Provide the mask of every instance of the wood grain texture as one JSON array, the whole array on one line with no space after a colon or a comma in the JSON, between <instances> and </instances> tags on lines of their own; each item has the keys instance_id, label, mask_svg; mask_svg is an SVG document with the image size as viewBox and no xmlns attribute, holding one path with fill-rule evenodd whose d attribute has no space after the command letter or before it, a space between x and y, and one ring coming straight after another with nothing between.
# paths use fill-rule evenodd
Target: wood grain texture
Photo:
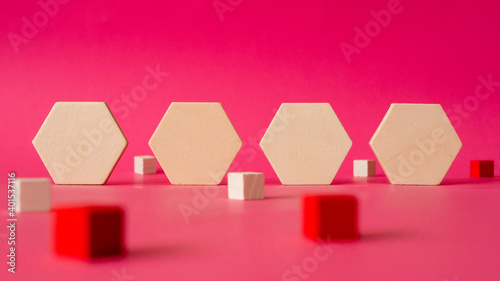
<instances>
[{"instance_id":1,"label":"wood grain texture","mask_svg":"<svg viewBox=\"0 0 500 281\"><path fill-rule=\"evenodd\" d=\"M149 144L169 180L172 184L187 185L215 185L220 183L242 145L241 140L235 130L220 103L183 103L173 102L170 106L150 139Z\"/></svg>"},{"instance_id":2,"label":"wood grain texture","mask_svg":"<svg viewBox=\"0 0 500 281\"><path fill-rule=\"evenodd\" d=\"M56 102L33 140L33 144L53 180L57 184L104 184L127 146L128 142L105 102Z\"/></svg>"},{"instance_id":3,"label":"wood grain texture","mask_svg":"<svg viewBox=\"0 0 500 281\"><path fill-rule=\"evenodd\" d=\"M265 189L264 185L265 179L263 173L247 172L240 172L236 173L228 173L228 199L247 200L253 200L264 199L265 195Z\"/></svg>"},{"instance_id":4,"label":"wood grain texture","mask_svg":"<svg viewBox=\"0 0 500 281\"><path fill-rule=\"evenodd\" d=\"M156 174L157 172L157 165L156 158L153 156L146 155L142 156L135 156L134 159L134 172L137 174Z\"/></svg>"},{"instance_id":5,"label":"wood grain texture","mask_svg":"<svg viewBox=\"0 0 500 281\"><path fill-rule=\"evenodd\" d=\"M283 185L327 185L331 183L352 145L352 142L329 103L283 103L276 114L260 143L262 149Z\"/></svg>"},{"instance_id":6,"label":"wood grain texture","mask_svg":"<svg viewBox=\"0 0 500 281\"><path fill-rule=\"evenodd\" d=\"M16 194L16 212L46 212L50 211L51 207L51 186L52 184L49 178L19 178L15 180Z\"/></svg>"},{"instance_id":7,"label":"wood grain texture","mask_svg":"<svg viewBox=\"0 0 500 281\"><path fill-rule=\"evenodd\" d=\"M393 184L420 185L436 185L440 184L462 146L461 142L453 127L442 108L439 104L392 104L371 140L370 145L389 180Z\"/></svg>"}]
</instances>

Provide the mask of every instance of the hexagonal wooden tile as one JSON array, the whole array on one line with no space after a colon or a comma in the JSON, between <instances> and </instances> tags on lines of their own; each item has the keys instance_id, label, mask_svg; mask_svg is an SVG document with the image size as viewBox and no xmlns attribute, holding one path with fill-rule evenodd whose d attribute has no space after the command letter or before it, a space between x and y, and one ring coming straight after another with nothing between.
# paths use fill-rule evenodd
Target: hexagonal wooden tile
<instances>
[{"instance_id":1,"label":"hexagonal wooden tile","mask_svg":"<svg viewBox=\"0 0 500 281\"><path fill-rule=\"evenodd\" d=\"M326 185L331 183L352 145L352 142L329 103L283 103L276 114L260 143L261 148L268 159L283 185Z\"/></svg>"},{"instance_id":2,"label":"hexagonal wooden tile","mask_svg":"<svg viewBox=\"0 0 500 281\"><path fill-rule=\"evenodd\" d=\"M172 184L187 185L215 185L220 183L242 145L241 140L235 130L220 103L185 103L173 102L168 109L156 129L149 142L150 147L157 158L166 175Z\"/></svg>"},{"instance_id":3,"label":"hexagonal wooden tile","mask_svg":"<svg viewBox=\"0 0 500 281\"><path fill-rule=\"evenodd\" d=\"M127 146L128 142L105 102L56 102L33 140L33 144L49 173L56 184L104 184Z\"/></svg>"},{"instance_id":4,"label":"hexagonal wooden tile","mask_svg":"<svg viewBox=\"0 0 500 281\"><path fill-rule=\"evenodd\" d=\"M461 142L440 104L391 104L390 108L370 141L370 145L385 173L392 184L421 185L436 185L440 184L462 146Z\"/></svg>"}]
</instances>

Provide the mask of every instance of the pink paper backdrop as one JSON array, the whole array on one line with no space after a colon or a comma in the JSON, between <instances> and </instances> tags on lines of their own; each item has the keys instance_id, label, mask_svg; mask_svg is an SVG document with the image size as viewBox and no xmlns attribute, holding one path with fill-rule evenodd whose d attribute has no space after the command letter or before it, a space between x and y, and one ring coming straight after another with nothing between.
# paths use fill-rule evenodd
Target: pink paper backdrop
<instances>
[{"instance_id":1,"label":"pink paper backdrop","mask_svg":"<svg viewBox=\"0 0 500 281\"><path fill-rule=\"evenodd\" d=\"M353 141L353 145L335 180L352 177L352 159L374 158L368 142L392 102L440 103L448 113L463 143L463 147L446 178L468 178L470 159L491 159L500 162L498 145L500 114L500 54L499 49L500 1L447 0L441 1L420 0L320 1L207 0L203 1L62 1L48 7L51 16L44 16L42 6L35 1L3 0L0 12L0 89L1 173L16 170L19 177L49 176L31 142L54 103L58 101L106 101L111 108L130 143L110 180L116 182L132 172L133 155L152 154L147 143L171 101L220 101L244 143L231 170L263 171L270 180L277 178L257 144L281 102L330 102ZM156 68L169 75L159 76L158 85L139 100L124 101L151 70ZM372 35L367 38L356 33L358 28ZM348 45L352 53L346 56L341 49ZM373 24L375 17L380 17L384 26ZM484 86L483 79L496 81L492 85ZM217 13L214 3L226 11ZM389 22L386 11L389 7L392 13Z\"/></svg>"},{"instance_id":2,"label":"pink paper backdrop","mask_svg":"<svg viewBox=\"0 0 500 281\"><path fill-rule=\"evenodd\" d=\"M499 119L500 87L496 84L485 100L475 98L476 87L480 85L479 76L500 81L499 25L500 1L391 1L383 0L354 2L348 1L220 1L231 8L221 13L222 21L211 1L73 1L50 8L54 16L45 18L38 13L43 8L35 1L7 0L0 14L1 45L0 91L1 95L2 171L17 170L20 176L47 176L47 172L30 143L55 101L105 101L110 105L130 143L114 173L129 172L133 155L151 153L147 142L171 101L218 101L222 103L244 143L232 169L263 171L271 178L276 176L257 144L281 102L330 102L354 143L338 176L351 176L352 159L375 158L367 143L392 102L439 103L447 110L464 145L448 175L467 176L470 159L500 159L497 143ZM129 95L148 73L147 67L170 73L140 101L122 102L122 95ZM368 24L373 38L349 57L349 64L340 46L342 42L355 47L355 26L364 30ZM370 11L379 12L389 6L398 11L379 32L369 23L375 19ZM34 38L25 38L23 34L24 18L41 26L34 31L28 28L24 31ZM12 34L24 37L23 42L12 39ZM480 92L484 96L489 93L483 86Z\"/></svg>"},{"instance_id":3,"label":"pink paper backdrop","mask_svg":"<svg viewBox=\"0 0 500 281\"><path fill-rule=\"evenodd\" d=\"M132 155L150 153L147 142L170 102L175 101L221 101L245 145L234 164L245 170L263 171L271 178L276 177L257 144L281 102L330 102L355 143L339 173L339 177L351 174L352 159L373 157L368 142L391 102L412 102L439 103L448 110L464 145L449 175L467 176L469 159L499 159L499 151L495 148L499 118L498 107L500 102L498 85L485 101L474 98L479 75L500 82L500 61L498 49L499 3L495 1L439 1L400 1L369 1L353 4L348 1L232 1L236 6L222 13L222 21L211 1L126 1L110 1L104 4L99 1L74 1L49 7L55 16L46 18L37 13L43 9L36 1L8 1L0 14L3 39L1 44L2 66L0 73L3 151L2 171L15 170L22 176L43 176L48 175L30 142L55 101L106 101L112 108L131 144L114 172L129 171ZM339 45L343 42L355 46L355 27L365 28L375 18L369 12L385 9L389 6L397 8L386 27L370 30L374 36L368 44L349 56L349 64ZM122 95L130 95L133 88L141 84L149 66L169 73L142 101L122 102ZM40 25L34 30L24 27L23 18ZM12 33L24 37L23 41L14 40ZM462 112L454 106L463 106Z\"/></svg>"}]
</instances>

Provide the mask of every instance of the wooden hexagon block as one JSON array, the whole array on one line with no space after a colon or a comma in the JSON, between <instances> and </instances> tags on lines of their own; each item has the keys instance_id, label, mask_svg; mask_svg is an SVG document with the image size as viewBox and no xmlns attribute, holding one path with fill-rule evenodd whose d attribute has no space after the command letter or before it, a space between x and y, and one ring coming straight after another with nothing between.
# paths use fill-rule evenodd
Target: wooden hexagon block
<instances>
[{"instance_id":1,"label":"wooden hexagon block","mask_svg":"<svg viewBox=\"0 0 500 281\"><path fill-rule=\"evenodd\" d=\"M370 145L389 180L393 184L420 185L436 185L440 184L462 146L461 142L440 104L392 104L371 140Z\"/></svg>"},{"instance_id":2,"label":"wooden hexagon block","mask_svg":"<svg viewBox=\"0 0 500 281\"><path fill-rule=\"evenodd\" d=\"M265 195L264 180L264 173L246 172L237 172L233 173L228 173L228 199L249 200L264 199Z\"/></svg>"},{"instance_id":3,"label":"wooden hexagon block","mask_svg":"<svg viewBox=\"0 0 500 281\"><path fill-rule=\"evenodd\" d=\"M156 129L149 142L150 147L171 183L183 185L215 185L220 183L242 145L241 140L235 130L220 103L185 103L173 102L170 106Z\"/></svg>"},{"instance_id":4,"label":"wooden hexagon block","mask_svg":"<svg viewBox=\"0 0 500 281\"><path fill-rule=\"evenodd\" d=\"M352 145L352 142L329 103L283 103L276 114L260 143L262 149L283 185L327 185L331 183Z\"/></svg>"},{"instance_id":5,"label":"wooden hexagon block","mask_svg":"<svg viewBox=\"0 0 500 281\"><path fill-rule=\"evenodd\" d=\"M104 184L120 158L128 143L107 105L103 102L56 102L33 140L33 144L53 180L57 184Z\"/></svg>"},{"instance_id":6,"label":"wooden hexagon block","mask_svg":"<svg viewBox=\"0 0 500 281\"><path fill-rule=\"evenodd\" d=\"M15 205L16 212L48 212L51 207L51 182L49 178L17 178L15 182L16 193L15 191L16 207Z\"/></svg>"}]
</instances>

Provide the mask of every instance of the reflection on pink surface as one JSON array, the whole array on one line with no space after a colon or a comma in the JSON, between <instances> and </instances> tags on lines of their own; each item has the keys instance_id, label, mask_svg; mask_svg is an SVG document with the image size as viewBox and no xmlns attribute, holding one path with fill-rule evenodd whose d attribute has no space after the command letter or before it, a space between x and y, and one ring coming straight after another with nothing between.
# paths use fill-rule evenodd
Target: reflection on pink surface
<instances>
[{"instance_id":1,"label":"reflection on pink surface","mask_svg":"<svg viewBox=\"0 0 500 281\"><path fill-rule=\"evenodd\" d=\"M23 214L19 219L19 275L7 275L6 269L0 272L0 280L133 280L195 279L353 280L496 280L500 275L498 268L498 189L495 181L469 181L469 161L479 159L500 160L498 145L500 71L499 1L479 1L382 0L353 2L348 0L278 1L95 1L58 0L24 1L5 0L0 12L1 58L0 76L2 151L1 172L17 171L18 177L49 176L31 142L55 101L104 101L109 104L130 143L106 187L56 186L54 194L55 203L98 200L123 204L128 211L128 243L131 253L123 260L87 264L56 257L51 252L48 214ZM259 202L235 202L226 200L224 186L203 210L186 221L179 211L180 204L192 204L196 189L168 186L164 174L141 178L131 176L134 155L152 154L147 143L171 101L220 101L244 143L230 171L248 170L265 172L269 184L276 183L276 176L257 144L281 102L330 102L354 144L331 187L269 187L270 198ZM390 105L395 102L441 103L464 145L441 187L397 187L388 185L378 166L379 176L372 183L352 182L352 160L375 158L367 144ZM299 227L299 195L305 192L338 192L355 194L360 201L363 238L359 243L338 244L329 252L302 238ZM325 261L316 260L317 268L311 272L294 273L295 265L311 269L315 251L330 254ZM341 46L351 46L352 53L347 57ZM2 254L6 252L5 238L0 237Z\"/></svg>"}]
</instances>

